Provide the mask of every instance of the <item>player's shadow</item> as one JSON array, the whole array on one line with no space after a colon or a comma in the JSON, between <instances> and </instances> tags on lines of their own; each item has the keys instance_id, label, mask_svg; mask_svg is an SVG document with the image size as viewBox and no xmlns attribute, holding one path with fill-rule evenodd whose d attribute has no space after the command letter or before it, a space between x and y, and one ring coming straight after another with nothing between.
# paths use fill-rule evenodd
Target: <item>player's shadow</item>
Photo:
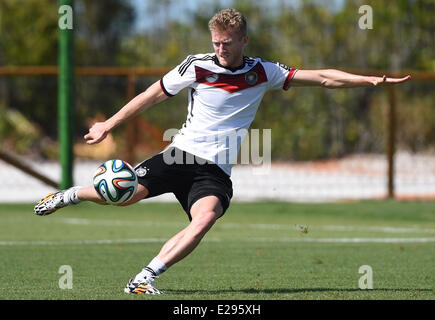
<instances>
[{"instance_id":1,"label":"player's shadow","mask_svg":"<svg viewBox=\"0 0 435 320\"><path fill-rule=\"evenodd\" d=\"M363 291L372 292L411 292L409 291L425 292L432 291L432 289L403 288L376 288L367 290L363 290L358 288L288 288L265 289L247 288L238 289L228 288L230 289L212 290L197 289L193 290L165 290L169 294L196 294L200 293L209 294L241 293L248 294L271 294L275 293L279 294L292 293L315 292L359 292Z\"/></svg>"}]
</instances>

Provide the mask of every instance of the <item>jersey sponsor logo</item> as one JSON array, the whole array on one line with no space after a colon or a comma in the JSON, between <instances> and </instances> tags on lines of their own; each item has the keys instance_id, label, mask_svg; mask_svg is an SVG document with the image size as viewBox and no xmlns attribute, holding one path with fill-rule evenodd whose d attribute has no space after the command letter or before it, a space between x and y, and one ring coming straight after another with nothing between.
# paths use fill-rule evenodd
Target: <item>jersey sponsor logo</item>
<instances>
[{"instance_id":1,"label":"jersey sponsor logo","mask_svg":"<svg viewBox=\"0 0 435 320\"><path fill-rule=\"evenodd\" d=\"M215 73L201 67L195 66L196 80L197 82L224 90L230 93L233 93L252 87L268 81L266 73L261 63L257 63L251 70L245 73L235 74L218 74L217 80L215 77Z\"/></svg>"}]
</instances>

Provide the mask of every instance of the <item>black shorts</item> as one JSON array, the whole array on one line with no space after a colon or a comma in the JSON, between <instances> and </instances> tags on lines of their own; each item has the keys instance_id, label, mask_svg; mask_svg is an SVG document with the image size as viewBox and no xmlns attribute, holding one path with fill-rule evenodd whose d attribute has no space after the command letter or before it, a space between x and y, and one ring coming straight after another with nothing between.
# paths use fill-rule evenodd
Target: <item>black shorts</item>
<instances>
[{"instance_id":1,"label":"black shorts","mask_svg":"<svg viewBox=\"0 0 435 320\"><path fill-rule=\"evenodd\" d=\"M228 208L233 194L232 183L230 177L220 168L216 164L194 156L191 154L176 148L172 147L161 153L156 155L144 161L135 167L139 183L148 189L149 193L145 198L151 198L166 193L173 193L187 214L189 219L192 219L190 212L192 205L198 200L204 197L212 195L217 197L220 200L223 210L222 216Z\"/></svg>"}]
</instances>

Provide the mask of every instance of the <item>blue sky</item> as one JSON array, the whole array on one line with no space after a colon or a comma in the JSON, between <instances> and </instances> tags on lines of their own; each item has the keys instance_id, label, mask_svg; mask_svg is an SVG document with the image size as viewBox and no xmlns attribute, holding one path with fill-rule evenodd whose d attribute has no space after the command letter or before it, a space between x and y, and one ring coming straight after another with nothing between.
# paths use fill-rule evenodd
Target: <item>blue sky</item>
<instances>
[{"instance_id":1,"label":"blue sky","mask_svg":"<svg viewBox=\"0 0 435 320\"><path fill-rule=\"evenodd\" d=\"M193 11L199 7L214 2L211 0L186 0L182 1L176 0L156 0L160 3L168 2L171 4L168 9L150 16L149 11L150 4L155 3L157 1L149 0L130 0L134 5L136 9L136 27L138 31L143 31L153 26L153 24L165 17L182 21L187 22L189 21L189 13ZM340 8L343 4L345 0L323 0L318 2L327 5L333 10ZM278 4L283 2L287 4L297 6L300 2L300 0L268 0L268 6L273 6L274 3ZM223 8L232 6L233 0L213 0Z\"/></svg>"},{"instance_id":2,"label":"blue sky","mask_svg":"<svg viewBox=\"0 0 435 320\"><path fill-rule=\"evenodd\" d=\"M189 12L193 11L200 6L211 2L211 0L186 0L182 1L166 0L158 0L159 2L163 2L167 1L171 3L168 10L164 12L160 12L160 16L161 15L165 14L172 19L188 22L189 20ZM159 20L159 18L154 16L151 18L146 10L150 8L150 3L155 3L155 1L149 0L130 0L134 5L136 9L137 18L136 23L138 29L141 30L147 29L153 25L153 19ZM231 0L214 0L224 6L230 6L234 2Z\"/></svg>"}]
</instances>

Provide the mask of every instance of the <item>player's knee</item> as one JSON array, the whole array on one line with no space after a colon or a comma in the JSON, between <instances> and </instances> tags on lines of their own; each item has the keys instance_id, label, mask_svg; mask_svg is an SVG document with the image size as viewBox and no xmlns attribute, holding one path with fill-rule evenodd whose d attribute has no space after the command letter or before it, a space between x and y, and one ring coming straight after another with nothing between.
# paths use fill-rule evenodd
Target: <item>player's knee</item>
<instances>
[{"instance_id":1,"label":"player's knee","mask_svg":"<svg viewBox=\"0 0 435 320\"><path fill-rule=\"evenodd\" d=\"M208 232L215 222L216 220L215 213L212 211L208 212L204 212L195 216L192 220L191 223L195 237L202 237Z\"/></svg>"}]
</instances>

